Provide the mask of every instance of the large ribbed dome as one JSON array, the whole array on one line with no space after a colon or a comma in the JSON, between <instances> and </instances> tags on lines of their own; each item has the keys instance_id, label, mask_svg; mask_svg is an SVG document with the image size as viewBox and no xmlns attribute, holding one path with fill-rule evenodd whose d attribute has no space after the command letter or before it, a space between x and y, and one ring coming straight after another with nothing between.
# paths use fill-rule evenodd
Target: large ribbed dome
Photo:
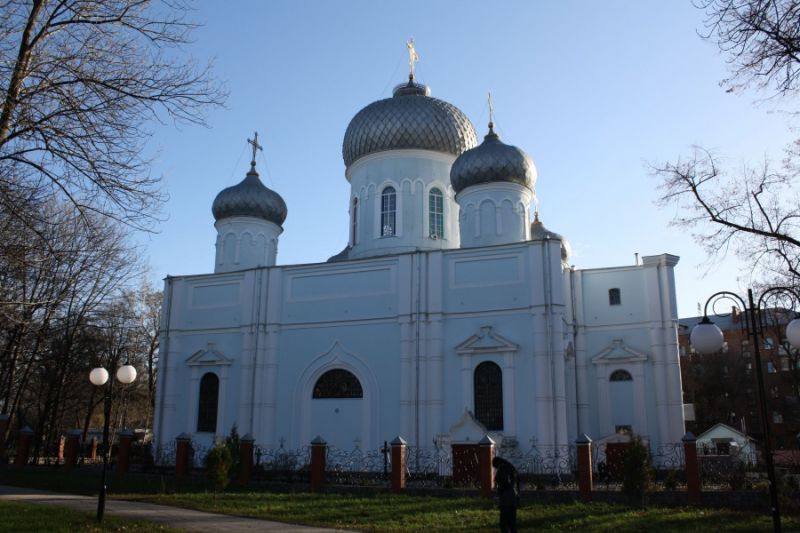
<instances>
[{"instance_id":1,"label":"large ribbed dome","mask_svg":"<svg viewBox=\"0 0 800 533\"><path fill-rule=\"evenodd\" d=\"M532 190L536 180L537 174L533 161L526 153L517 147L504 144L490 126L490 130L481 145L465 152L457 158L450 171L451 184L457 193L471 186L485 183L498 182L510 182L522 185Z\"/></svg>"},{"instance_id":2,"label":"large ribbed dome","mask_svg":"<svg viewBox=\"0 0 800 533\"><path fill-rule=\"evenodd\" d=\"M431 97L428 87L410 81L406 84L398 86L393 93L393 97L374 102L357 113L348 126L343 141L343 159L347 166L366 155L378 152L397 149L425 149L458 155L477 145L477 135L473 125L461 111L450 103Z\"/></svg>"},{"instance_id":3,"label":"large ribbed dome","mask_svg":"<svg viewBox=\"0 0 800 533\"><path fill-rule=\"evenodd\" d=\"M212 212L215 220L236 216L249 216L264 219L281 226L287 215L287 206L280 195L266 187L261 181L256 170L252 167L244 180L236 185L222 190L215 199L212 206Z\"/></svg>"}]
</instances>

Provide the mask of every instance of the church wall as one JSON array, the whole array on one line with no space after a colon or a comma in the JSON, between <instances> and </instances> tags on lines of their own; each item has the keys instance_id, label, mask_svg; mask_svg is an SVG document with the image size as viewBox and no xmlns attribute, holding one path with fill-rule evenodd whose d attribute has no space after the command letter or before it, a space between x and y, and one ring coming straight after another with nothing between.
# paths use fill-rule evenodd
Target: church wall
<instances>
[{"instance_id":1,"label":"church wall","mask_svg":"<svg viewBox=\"0 0 800 533\"><path fill-rule=\"evenodd\" d=\"M530 256L527 246L514 246L486 248L479 250L448 251L443 269L444 305L445 312L454 313L521 308L526 308L532 305L532 295L529 285L541 279L541 262Z\"/></svg>"},{"instance_id":2,"label":"church wall","mask_svg":"<svg viewBox=\"0 0 800 533\"><path fill-rule=\"evenodd\" d=\"M307 323L344 320L371 319L395 316L398 311L398 257L392 257L385 259L377 259L367 262L352 262L336 265L316 265L304 267L283 268L283 299L281 307L281 323Z\"/></svg>"},{"instance_id":3,"label":"church wall","mask_svg":"<svg viewBox=\"0 0 800 533\"><path fill-rule=\"evenodd\" d=\"M197 384L204 371L213 369L225 383L217 432L223 437L235 421L241 433L252 432L259 445L301 447L318 434L340 447L376 447L398 435L427 447L474 406L473 379L475 366L489 360L501 367L503 379L504 426L501 436L516 438L519 446L571 443L577 430L596 439L613 432L621 401L603 386L613 369L622 368L632 373L634 427L655 440L661 439L666 396L658 404L654 390L673 388L655 361L668 353L663 315L670 289L668 276L643 266L562 272L559 241L539 241L482 248L407 254L341 263L291 266L213 275L172 278L171 315L168 355L161 362L169 394L159 398L160 439L172 440L180 432L195 433L197 413ZM326 369L344 368L356 374L364 390L364 399L311 401L313 383ZM210 342L229 362L191 367L186 360L199 351L210 350ZM631 361L597 364L591 360L611 348L621 338ZM462 349L471 338L486 337L489 332L501 339L487 348ZM622 305L607 313L609 287L622 289ZM574 396L576 386L564 380L575 379L583 408L579 427ZM572 311L566 303L576 302L577 336L572 337ZM198 435L201 446L211 442L211 435ZM645 354L646 362L637 361L637 354Z\"/></svg>"},{"instance_id":4,"label":"church wall","mask_svg":"<svg viewBox=\"0 0 800 533\"><path fill-rule=\"evenodd\" d=\"M253 292L254 270L232 274L168 278L167 288L172 285L168 311L169 327L168 353L159 360L161 379L165 379L171 401L160 400L159 404L166 403L159 415L162 432L158 437L162 442L171 440L180 433L194 434L196 442L201 446L210 446L215 438L228 434L234 422L241 430L239 391L248 388L241 375L242 355L246 350L247 331L252 326L249 322L253 300L245 296ZM196 433L199 383L203 375L208 372L214 373L219 379L219 400L216 433ZM221 354L228 360L218 360L216 354Z\"/></svg>"},{"instance_id":5,"label":"church wall","mask_svg":"<svg viewBox=\"0 0 800 533\"><path fill-rule=\"evenodd\" d=\"M275 425L275 437L285 438L296 446L304 445L319 434L336 447L352 448L356 439L364 446L374 447L384 440L391 440L399 425L399 407L400 338L396 321L366 321L353 323L341 323L322 328L315 325L289 326L282 329L279 362L280 379L276 382L279 403ZM353 400L312 400L312 388L321 374L333 368L343 368L355 374L364 390L364 403L354 412L348 406ZM351 435L343 435L339 424L349 424L359 430ZM359 417L358 421L347 420L348 416ZM324 418L314 417L323 414Z\"/></svg>"},{"instance_id":6,"label":"church wall","mask_svg":"<svg viewBox=\"0 0 800 533\"><path fill-rule=\"evenodd\" d=\"M187 278L185 282L179 286L180 290L174 293L172 305L174 310L173 327L181 329L237 327L242 321L245 311L245 306L248 299L246 295L250 287L244 273L240 272L226 275L208 276Z\"/></svg>"},{"instance_id":7,"label":"church wall","mask_svg":"<svg viewBox=\"0 0 800 533\"><path fill-rule=\"evenodd\" d=\"M475 316L452 317L445 322L444 331L445 358L444 367L445 382L444 391L443 431L445 431L463 415L465 408L474 412L473 378L475 369L481 362L492 361L502 369L504 396L504 435L519 438L523 436L529 438L537 433L536 420L531 407L535 405L537 393L537 375L533 360L535 336L529 311L525 310L488 312ZM491 349L482 353L458 354L456 347L487 326L491 327L493 332L502 336L518 346L513 350Z\"/></svg>"},{"instance_id":8,"label":"church wall","mask_svg":"<svg viewBox=\"0 0 800 533\"><path fill-rule=\"evenodd\" d=\"M677 364L677 348L668 342L670 329L674 329L675 312L668 303L674 300L674 286L669 283L672 268L678 260L672 256L653 256L653 265L639 265L627 267L585 270L576 273L575 300L579 306L577 314L584 324L579 333L578 365L585 376L585 390L579 391L584 397L581 403L588 404L582 412L580 430L595 439L613 434L616 425L631 425L634 432L641 434L654 445L678 441L682 435L682 408L671 398L680 392L680 385L671 380L669 373L673 361ZM634 380L622 384L609 382L610 375L617 369L629 372ZM609 289L620 289L621 303L613 305L609 297ZM623 423L623 418L632 419L632 423ZM633 408L626 404L631 400Z\"/></svg>"}]
</instances>

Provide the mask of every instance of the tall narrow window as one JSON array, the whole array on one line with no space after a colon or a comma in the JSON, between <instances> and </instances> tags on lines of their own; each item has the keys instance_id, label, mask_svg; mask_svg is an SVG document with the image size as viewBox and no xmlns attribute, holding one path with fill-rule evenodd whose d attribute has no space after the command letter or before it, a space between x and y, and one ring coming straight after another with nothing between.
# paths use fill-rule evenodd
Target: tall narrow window
<instances>
[{"instance_id":1,"label":"tall narrow window","mask_svg":"<svg viewBox=\"0 0 800 533\"><path fill-rule=\"evenodd\" d=\"M352 208L351 233L352 233L351 244L354 245L357 243L358 217L358 198L353 198L352 204Z\"/></svg>"},{"instance_id":2,"label":"tall narrow window","mask_svg":"<svg viewBox=\"0 0 800 533\"><path fill-rule=\"evenodd\" d=\"M444 238L443 202L443 195L440 189L436 188L432 188L429 194L429 236L434 239Z\"/></svg>"},{"instance_id":3,"label":"tall narrow window","mask_svg":"<svg viewBox=\"0 0 800 533\"><path fill-rule=\"evenodd\" d=\"M215 374L208 372L201 379L199 393L199 403L198 410L197 431L215 433L217 424L218 399L219 393L219 379Z\"/></svg>"},{"instance_id":4,"label":"tall narrow window","mask_svg":"<svg viewBox=\"0 0 800 533\"><path fill-rule=\"evenodd\" d=\"M613 288L609 290L609 305L621 305L621 292L619 288Z\"/></svg>"},{"instance_id":5,"label":"tall narrow window","mask_svg":"<svg viewBox=\"0 0 800 533\"><path fill-rule=\"evenodd\" d=\"M502 380L502 372L499 366L492 362L482 362L476 368L474 374L474 392L475 418L489 430L503 430L503 403Z\"/></svg>"},{"instance_id":6,"label":"tall narrow window","mask_svg":"<svg viewBox=\"0 0 800 533\"><path fill-rule=\"evenodd\" d=\"M381 195L381 236L393 236L396 232L396 192L394 188L390 186L384 189Z\"/></svg>"}]
</instances>

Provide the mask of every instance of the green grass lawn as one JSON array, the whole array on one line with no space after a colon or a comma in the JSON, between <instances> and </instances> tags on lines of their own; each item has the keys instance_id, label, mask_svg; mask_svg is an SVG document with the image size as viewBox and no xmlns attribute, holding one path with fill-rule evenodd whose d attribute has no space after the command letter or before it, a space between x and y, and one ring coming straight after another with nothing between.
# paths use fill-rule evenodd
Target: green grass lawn
<instances>
[{"instance_id":1,"label":"green grass lawn","mask_svg":"<svg viewBox=\"0 0 800 533\"><path fill-rule=\"evenodd\" d=\"M0 532L66 532L126 532L138 533L161 532L176 532L177 530L146 522L122 519L106 516L101 526L97 524L94 513L88 513L56 506L6 501L0 501Z\"/></svg>"},{"instance_id":2,"label":"green grass lawn","mask_svg":"<svg viewBox=\"0 0 800 533\"><path fill-rule=\"evenodd\" d=\"M497 531L498 512L492 502L479 498L430 497L381 494L367 496L297 493L287 494L238 492L215 495L200 493L153 495L133 495L121 497L222 513L314 525L371 531L403 533L423 531L450 532L467 532ZM699 531L732 531L751 532L772 530L771 517L727 510L710 510L687 508L658 508L634 509L610 504L557 504L523 503L518 515L518 524L521 531L612 531L617 532L640 531L676 532ZM800 521L792 517L783 517L784 531L800 531Z\"/></svg>"},{"instance_id":3,"label":"green grass lawn","mask_svg":"<svg viewBox=\"0 0 800 533\"><path fill-rule=\"evenodd\" d=\"M498 512L491 501L476 497L452 497L397 495L382 493L365 495L252 492L232 486L227 492L216 495L207 492L205 483L197 478L178 484L168 476L147 478L134 475L119 478L112 475L109 480L109 497L145 501L194 509L295 523L381 532L415 532L419 531L466 532L497 531ZM758 514L712 509L651 507L644 509L598 503L590 504L550 504L524 502L519 514L520 531L611 531L615 532L642 531L686 532L697 531L732 531L751 532L772 530L771 517L765 513ZM67 473L60 469L28 468L24 469L0 468L0 483L96 496L100 473L86 468ZM783 515L782 520L784 531L800 531L800 517Z\"/></svg>"}]
</instances>

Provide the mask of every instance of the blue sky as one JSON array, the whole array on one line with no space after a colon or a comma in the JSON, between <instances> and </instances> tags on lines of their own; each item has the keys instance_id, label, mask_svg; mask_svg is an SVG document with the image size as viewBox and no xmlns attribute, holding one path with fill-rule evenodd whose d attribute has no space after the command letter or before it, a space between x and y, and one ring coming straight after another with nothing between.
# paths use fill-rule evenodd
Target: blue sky
<instances>
[{"instance_id":1,"label":"blue sky","mask_svg":"<svg viewBox=\"0 0 800 533\"><path fill-rule=\"evenodd\" d=\"M733 257L708 271L705 254L684 230L668 226L674 212L655 207L658 180L651 175L650 164L676 160L696 143L720 151L732 167L781 156L781 149L792 137L787 116L772 104L757 103L761 94L728 94L718 84L726 75L726 64L714 45L697 37L704 16L687 1L426 1L215 1L200 2L193 18L203 23L188 51L199 60L215 57L215 73L231 91L227 106L209 115L209 127L156 127L150 146L156 155L153 173L162 177L169 196L159 233L140 237L151 264L153 278L213 271L215 233L210 207L217 192L240 181L248 169L247 139L257 129L264 151L258 161L262 181L285 198L289 213L279 245L278 264L321 262L342 249L347 242L348 185L341 156L341 141L351 117L370 102L390 96L392 87L407 78L406 40L413 35L418 51L417 80L429 85L434 95L463 109L482 136L487 130L486 92L493 93L496 128L505 142L519 146L532 156L538 170L537 192L542 222L569 239L574 251L572 261L579 269L632 264L636 252L646 256L668 252L682 257L676 271L680 316L690 316L714 290L746 288L748 282Z\"/></svg>"}]
</instances>

